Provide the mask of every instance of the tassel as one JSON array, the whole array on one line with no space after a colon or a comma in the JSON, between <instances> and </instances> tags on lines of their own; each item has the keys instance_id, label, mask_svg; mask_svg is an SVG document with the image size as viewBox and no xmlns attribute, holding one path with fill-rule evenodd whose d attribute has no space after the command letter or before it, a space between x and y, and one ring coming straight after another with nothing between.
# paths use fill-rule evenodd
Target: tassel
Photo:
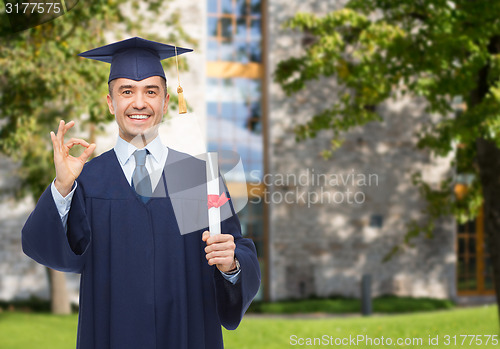
<instances>
[{"instance_id":1,"label":"tassel","mask_svg":"<svg viewBox=\"0 0 500 349\"><path fill-rule=\"evenodd\" d=\"M178 95L179 110L179 114L183 114L187 113L187 109L185 100L183 94L183 90L181 86L180 85L177 89Z\"/></svg>"},{"instance_id":2,"label":"tassel","mask_svg":"<svg viewBox=\"0 0 500 349\"><path fill-rule=\"evenodd\" d=\"M178 78L178 86L177 90L178 96L179 110L179 114L183 114L187 113L187 109L185 100L183 94L183 90L181 86L180 85L180 80L177 55L177 49L175 45L175 51L176 63Z\"/></svg>"}]
</instances>

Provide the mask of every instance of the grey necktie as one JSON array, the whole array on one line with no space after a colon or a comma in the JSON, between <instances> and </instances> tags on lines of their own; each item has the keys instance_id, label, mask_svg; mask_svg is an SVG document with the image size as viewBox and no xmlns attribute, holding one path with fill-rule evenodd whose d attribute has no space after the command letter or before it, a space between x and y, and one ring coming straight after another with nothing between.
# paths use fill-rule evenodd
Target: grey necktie
<instances>
[{"instance_id":1,"label":"grey necktie","mask_svg":"<svg viewBox=\"0 0 500 349\"><path fill-rule=\"evenodd\" d=\"M140 150L136 150L134 153L135 160L136 162L136 166L132 176L132 186L136 192L141 198L144 203L148 201L152 195L152 189L150 177L145 165L146 161L146 157L149 152L145 149Z\"/></svg>"}]
</instances>

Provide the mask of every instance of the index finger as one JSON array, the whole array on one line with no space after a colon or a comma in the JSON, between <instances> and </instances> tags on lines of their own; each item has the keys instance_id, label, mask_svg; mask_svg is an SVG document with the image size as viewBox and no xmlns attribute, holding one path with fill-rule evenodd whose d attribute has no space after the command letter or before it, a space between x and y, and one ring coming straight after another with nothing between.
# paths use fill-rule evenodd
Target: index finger
<instances>
[{"instance_id":1,"label":"index finger","mask_svg":"<svg viewBox=\"0 0 500 349\"><path fill-rule=\"evenodd\" d=\"M95 150L96 146L93 142L92 144L88 145L84 152L82 153L78 159L84 163L85 163L92 153Z\"/></svg>"},{"instance_id":2,"label":"index finger","mask_svg":"<svg viewBox=\"0 0 500 349\"><path fill-rule=\"evenodd\" d=\"M218 234L213 236L210 236L206 243L209 244L225 242L234 240L234 237L230 234Z\"/></svg>"},{"instance_id":3,"label":"index finger","mask_svg":"<svg viewBox=\"0 0 500 349\"><path fill-rule=\"evenodd\" d=\"M71 122L66 123L63 128L62 133L63 138L64 136L70 128L72 128L75 124L75 122L73 121L69 121Z\"/></svg>"},{"instance_id":4,"label":"index finger","mask_svg":"<svg viewBox=\"0 0 500 349\"><path fill-rule=\"evenodd\" d=\"M67 123L66 123L64 132L66 132L72 127L76 124L75 123L73 120L71 121Z\"/></svg>"},{"instance_id":5,"label":"index finger","mask_svg":"<svg viewBox=\"0 0 500 349\"><path fill-rule=\"evenodd\" d=\"M66 124L64 120L61 120L58 127L57 136L59 140L61 143L62 144L64 140L64 136L68 130L74 126L75 124L74 120L67 123Z\"/></svg>"}]
</instances>

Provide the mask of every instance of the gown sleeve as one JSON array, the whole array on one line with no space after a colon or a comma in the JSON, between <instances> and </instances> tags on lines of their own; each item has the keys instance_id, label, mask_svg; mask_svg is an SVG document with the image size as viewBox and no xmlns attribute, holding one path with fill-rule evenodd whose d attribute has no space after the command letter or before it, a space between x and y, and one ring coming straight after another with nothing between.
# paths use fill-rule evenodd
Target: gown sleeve
<instances>
[{"instance_id":1,"label":"gown sleeve","mask_svg":"<svg viewBox=\"0 0 500 349\"><path fill-rule=\"evenodd\" d=\"M22 246L24 253L39 263L53 269L65 272L69 272L80 273L83 269L91 235L89 223L85 212L85 208L81 186L78 186L73 197L67 223L68 228L66 233L49 186L41 196L35 208L26 222L22 230Z\"/></svg>"},{"instance_id":2,"label":"gown sleeve","mask_svg":"<svg viewBox=\"0 0 500 349\"><path fill-rule=\"evenodd\" d=\"M221 222L221 232L224 234L232 234L236 245L235 252L235 257L239 260L241 271L238 281L234 284L223 277L216 267L214 275L217 309L221 323L227 330L233 330L237 328L244 314L250 305L253 299L259 290L261 278L260 269L255 246L252 240L242 237L240 223L233 206L229 200L229 206L223 205L231 209L233 215ZM226 186L226 195L229 199L229 194Z\"/></svg>"}]
</instances>

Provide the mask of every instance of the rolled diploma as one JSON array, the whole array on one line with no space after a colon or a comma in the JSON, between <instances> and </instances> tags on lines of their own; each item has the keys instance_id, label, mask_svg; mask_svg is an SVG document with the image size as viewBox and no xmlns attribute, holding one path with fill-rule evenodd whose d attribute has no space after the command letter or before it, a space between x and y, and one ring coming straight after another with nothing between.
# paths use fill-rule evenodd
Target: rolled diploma
<instances>
[{"instance_id":1,"label":"rolled diploma","mask_svg":"<svg viewBox=\"0 0 500 349\"><path fill-rule=\"evenodd\" d=\"M208 152L206 171L207 175L207 195L215 195L219 196L218 155L216 152ZM220 207L212 207L208 209L209 226L210 236L220 234L221 230L220 225Z\"/></svg>"}]
</instances>

